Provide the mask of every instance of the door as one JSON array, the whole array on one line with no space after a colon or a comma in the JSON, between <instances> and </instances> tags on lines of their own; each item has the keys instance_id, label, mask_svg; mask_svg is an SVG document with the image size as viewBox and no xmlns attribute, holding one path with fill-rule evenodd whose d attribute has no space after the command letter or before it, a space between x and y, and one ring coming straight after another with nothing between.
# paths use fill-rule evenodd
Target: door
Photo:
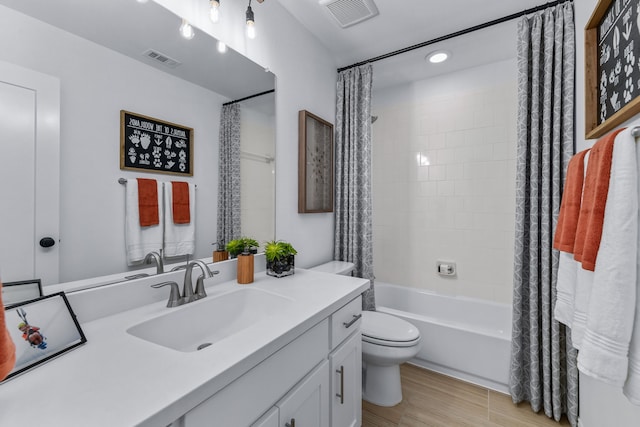
<instances>
[{"instance_id":1,"label":"door","mask_svg":"<svg viewBox=\"0 0 640 427\"><path fill-rule=\"evenodd\" d=\"M331 411L332 427L357 427L361 426L362 410L362 342L360 332L354 334L330 355L332 380L331 391Z\"/></svg>"},{"instance_id":2,"label":"door","mask_svg":"<svg viewBox=\"0 0 640 427\"><path fill-rule=\"evenodd\" d=\"M58 79L8 63L0 61L0 151L0 202L0 276L4 282L41 278L43 285L57 283L59 270L59 155L60 87ZM46 247L40 246L40 240L49 236L55 245Z\"/></svg>"},{"instance_id":3,"label":"door","mask_svg":"<svg viewBox=\"0 0 640 427\"><path fill-rule=\"evenodd\" d=\"M329 405L328 401L329 385L329 364L326 359L322 364L306 377L277 404L280 410L280 427L329 427Z\"/></svg>"}]
</instances>

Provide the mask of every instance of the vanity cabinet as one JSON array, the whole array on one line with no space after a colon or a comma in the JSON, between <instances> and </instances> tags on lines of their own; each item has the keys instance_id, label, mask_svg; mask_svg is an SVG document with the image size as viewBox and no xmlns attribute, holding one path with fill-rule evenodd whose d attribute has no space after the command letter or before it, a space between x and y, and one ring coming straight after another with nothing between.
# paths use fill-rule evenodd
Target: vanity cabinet
<instances>
[{"instance_id":1,"label":"vanity cabinet","mask_svg":"<svg viewBox=\"0 0 640 427\"><path fill-rule=\"evenodd\" d=\"M173 427L229 426L274 427L356 427L360 425L361 415L361 352L360 323L361 297L358 297L312 327L240 377L187 413L174 423ZM341 371L340 377L335 371Z\"/></svg>"}]
</instances>

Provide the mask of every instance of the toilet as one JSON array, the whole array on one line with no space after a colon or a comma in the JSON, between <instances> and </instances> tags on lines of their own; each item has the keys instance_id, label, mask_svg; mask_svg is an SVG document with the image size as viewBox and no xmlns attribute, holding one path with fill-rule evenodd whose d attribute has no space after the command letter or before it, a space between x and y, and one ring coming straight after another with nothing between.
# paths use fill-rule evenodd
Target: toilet
<instances>
[{"instance_id":1,"label":"toilet","mask_svg":"<svg viewBox=\"0 0 640 427\"><path fill-rule=\"evenodd\" d=\"M401 381L399 365L415 357L420 348L421 340L419 330L409 322L389 314L372 311L363 311L361 323L363 368L363 399L378 406L394 406L402 401ZM334 274L350 275L354 267L353 263L338 261L332 261L315 267L310 270Z\"/></svg>"}]
</instances>

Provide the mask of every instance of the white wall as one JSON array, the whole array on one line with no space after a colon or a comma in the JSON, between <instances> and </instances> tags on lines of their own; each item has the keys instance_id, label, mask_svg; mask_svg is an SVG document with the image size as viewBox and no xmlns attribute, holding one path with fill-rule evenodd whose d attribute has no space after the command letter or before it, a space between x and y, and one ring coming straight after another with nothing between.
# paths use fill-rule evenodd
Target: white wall
<instances>
[{"instance_id":1,"label":"white wall","mask_svg":"<svg viewBox=\"0 0 640 427\"><path fill-rule=\"evenodd\" d=\"M152 176L160 181L183 180L198 184L197 197L196 227L198 231L196 255L203 256L211 255L211 242L215 241L216 231L217 158L218 150L218 120L221 103L227 99L215 93L176 78L122 55L1 6L0 21L0 60L14 63L59 78L61 83L61 136L60 183L61 187L60 254L60 282L126 270L124 235L124 187L117 182L119 177L145 177L145 174L120 170L120 109L134 112L194 128L194 177Z\"/></svg>"},{"instance_id":2,"label":"white wall","mask_svg":"<svg viewBox=\"0 0 640 427\"><path fill-rule=\"evenodd\" d=\"M211 23L208 17L208 2L199 0L155 0L160 4L189 20L193 24L277 75L276 97L276 238L291 242L298 251L295 265L305 268L333 259L333 214L297 214L297 179L298 111L305 109L329 121L334 122L335 112L336 63L323 46L277 2L271 1L251 5L255 15L258 36L252 41L244 36L244 26L246 3L225 1L221 9L221 21L217 24Z\"/></svg>"},{"instance_id":3,"label":"white wall","mask_svg":"<svg viewBox=\"0 0 640 427\"><path fill-rule=\"evenodd\" d=\"M373 125L374 270L377 280L449 294L474 297L510 304L512 295L515 201L516 93L516 60L508 60L373 92L373 114L379 117ZM436 272L437 259L452 260L457 263L457 277L441 277Z\"/></svg>"},{"instance_id":4,"label":"white wall","mask_svg":"<svg viewBox=\"0 0 640 427\"><path fill-rule=\"evenodd\" d=\"M598 427L605 426L628 427L640 425L640 407L632 405L622 393L621 389L608 385L584 375L580 374L580 427ZM585 140L585 126L584 111L585 95L584 72L584 28L597 4L596 0L574 1L576 28L576 129L577 152L592 146L595 140Z\"/></svg>"}]
</instances>

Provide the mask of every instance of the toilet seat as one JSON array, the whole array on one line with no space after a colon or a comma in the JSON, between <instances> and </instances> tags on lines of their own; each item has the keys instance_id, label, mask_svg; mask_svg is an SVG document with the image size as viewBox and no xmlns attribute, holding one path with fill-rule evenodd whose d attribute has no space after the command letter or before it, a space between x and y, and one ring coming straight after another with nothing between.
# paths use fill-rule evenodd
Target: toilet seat
<instances>
[{"instance_id":1,"label":"toilet seat","mask_svg":"<svg viewBox=\"0 0 640 427\"><path fill-rule=\"evenodd\" d=\"M409 322L389 314L371 311L362 311L362 318L361 329L363 342L390 347L410 347L416 345L420 340L420 334L417 328Z\"/></svg>"}]
</instances>

